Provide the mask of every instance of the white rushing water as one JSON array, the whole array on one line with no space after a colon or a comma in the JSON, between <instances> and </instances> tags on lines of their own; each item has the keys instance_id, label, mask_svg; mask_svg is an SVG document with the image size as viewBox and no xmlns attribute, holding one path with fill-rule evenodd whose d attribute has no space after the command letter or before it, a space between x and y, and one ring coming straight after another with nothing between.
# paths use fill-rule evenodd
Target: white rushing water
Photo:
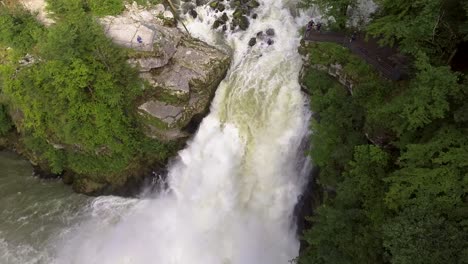
<instances>
[{"instance_id":1,"label":"white rushing water","mask_svg":"<svg viewBox=\"0 0 468 264\"><path fill-rule=\"evenodd\" d=\"M228 33L226 39L210 28L216 14L207 7L197 7L199 17L195 20L187 18L187 26L192 34L214 45L227 45L233 50L233 61L230 71L218 90L209 115L203 121L197 133L186 149L179 153L179 158L170 167L168 179L169 189L152 197L137 200L112 197L99 197L82 210L85 219L64 231L47 245L48 259L45 263L66 264L117 264L121 263L144 264L151 263L172 264L285 264L298 255L299 242L296 236L293 209L302 190L305 159L300 143L308 132L309 111L297 80L302 61L297 51L300 37L297 29L307 21L292 16L290 10L295 5L295 1L279 0L260 0L261 6L257 9L258 17L245 32ZM252 48L247 45L250 38L269 28L275 28L274 45L261 42Z\"/></svg>"},{"instance_id":2,"label":"white rushing water","mask_svg":"<svg viewBox=\"0 0 468 264\"><path fill-rule=\"evenodd\" d=\"M234 57L231 69L219 88L209 116L205 118L193 140L186 149L180 152L180 159L173 164L169 173L169 190L155 197L138 201L113 198L99 198L91 208L94 213L90 220L77 226L62 238L55 263L104 264L131 263L232 264L286 263L297 256L299 246L292 217L293 209L302 187L301 171L304 154L299 151L301 141L307 132L309 113L297 83L302 60L296 51L299 43L298 26L289 9L291 2L276 0L262 0L257 20L251 20L251 27L245 32L230 33L226 41L232 49ZM188 28L193 34L214 44L218 35L210 29L215 14L206 7L199 7L200 18L188 22ZM248 40L258 32L269 28L275 28L274 46L260 43L251 49L247 44Z\"/></svg>"}]
</instances>

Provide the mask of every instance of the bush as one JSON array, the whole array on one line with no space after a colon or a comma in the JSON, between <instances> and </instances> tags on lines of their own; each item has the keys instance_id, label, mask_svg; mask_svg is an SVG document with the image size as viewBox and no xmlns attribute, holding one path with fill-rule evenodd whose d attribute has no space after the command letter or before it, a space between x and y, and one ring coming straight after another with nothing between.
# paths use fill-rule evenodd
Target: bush
<instances>
[{"instance_id":1,"label":"bush","mask_svg":"<svg viewBox=\"0 0 468 264\"><path fill-rule=\"evenodd\" d=\"M69 18L73 16L77 13L83 12L90 13L97 16L116 15L121 13L124 9L124 5L123 0L48 0L48 9L55 14L56 17L61 18Z\"/></svg>"},{"instance_id":2,"label":"bush","mask_svg":"<svg viewBox=\"0 0 468 264\"><path fill-rule=\"evenodd\" d=\"M32 49L42 36L45 31L42 25L38 23L36 19L28 12L18 7L19 8L4 8L0 9L0 44L9 47L13 47L21 53L25 53Z\"/></svg>"},{"instance_id":3,"label":"bush","mask_svg":"<svg viewBox=\"0 0 468 264\"><path fill-rule=\"evenodd\" d=\"M115 15L117 15L121 13L124 9L124 5L122 0L87 0L87 3L92 13L98 16Z\"/></svg>"},{"instance_id":4,"label":"bush","mask_svg":"<svg viewBox=\"0 0 468 264\"><path fill-rule=\"evenodd\" d=\"M3 91L15 106L23 111L22 129L38 141L64 145L69 153L65 153L66 161L58 159L55 151L41 151L43 158L54 164L55 172L65 165L83 173L105 173L122 170L129 162L137 156L140 133L136 128L134 118L131 114L131 104L141 91L141 84L136 71L127 64L125 53L122 49L114 45L104 34L102 29L89 14L78 12L51 27L43 40L39 43L38 56L42 58L43 62L24 68L15 74L15 78L11 78L12 71L3 71L9 76L3 76Z\"/></svg>"},{"instance_id":5,"label":"bush","mask_svg":"<svg viewBox=\"0 0 468 264\"><path fill-rule=\"evenodd\" d=\"M314 164L321 168L321 183L330 186L335 186L341 177L340 173L351 159L354 146L367 142L362 134L361 129L363 125L363 109L353 101L347 90L325 73L314 69L308 69L304 77L303 82L308 88L311 95L311 106L313 111L319 114L319 120L312 121L312 127L313 135L311 139L312 148L310 153Z\"/></svg>"}]
</instances>

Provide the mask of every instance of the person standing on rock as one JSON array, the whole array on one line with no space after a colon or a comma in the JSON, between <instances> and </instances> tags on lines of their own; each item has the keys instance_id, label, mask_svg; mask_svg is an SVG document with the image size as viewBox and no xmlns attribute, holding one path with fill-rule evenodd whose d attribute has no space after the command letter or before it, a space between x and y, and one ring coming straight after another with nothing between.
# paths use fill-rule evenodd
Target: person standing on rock
<instances>
[{"instance_id":1,"label":"person standing on rock","mask_svg":"<svg viewBox=\"0 0 468 264\"><path fill-rule=\"evenodd\" d=\"M141 37L142 36L137 36L137 42L141 44L143 43L143 41Z\"/></svg>"}]
</instances>

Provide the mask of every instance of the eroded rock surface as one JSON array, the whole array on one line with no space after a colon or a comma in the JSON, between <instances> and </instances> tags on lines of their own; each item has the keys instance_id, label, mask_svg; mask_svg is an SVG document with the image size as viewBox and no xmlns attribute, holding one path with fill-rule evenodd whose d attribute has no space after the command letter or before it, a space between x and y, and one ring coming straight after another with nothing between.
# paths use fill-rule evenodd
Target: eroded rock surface
<instances>
[{"instance_id":1,"label":"eroded rock surface","mask_svg":"<svg viewBox=\"0 0 468 264\"><path fill-rule=\"evenodd\" d=\"M46 1L44 0L20 0L21 4L28 10L35 14L37 14L37 19L42 22L45 26L49 26L54 23L54 22L55 21L48 17L48 14L46 10Z\"/></svg>"},{"instance_id":2,"label":"eroded rock surface","mask_svg":"<svg viewBox=\"0 0 468 264\"><path fill-rule=\"evenodd\" d=\"M219 82L224 78L230 63L229 55L205 43L191 37L177 28L165 26L165 19L172 19L162 5L158 5L150 10L131 5L127 7L128 11L117 17L106 17L101 20L107 34L115 43L130 49L130 55L129 62L140 70L140 76L150 85L146 89L145 97L139 100L137 110L146 128L146 134L151 137L171 141L189 136L183 129L191 122L193 117L206 114Z\"/></svg>"}]
</instances>

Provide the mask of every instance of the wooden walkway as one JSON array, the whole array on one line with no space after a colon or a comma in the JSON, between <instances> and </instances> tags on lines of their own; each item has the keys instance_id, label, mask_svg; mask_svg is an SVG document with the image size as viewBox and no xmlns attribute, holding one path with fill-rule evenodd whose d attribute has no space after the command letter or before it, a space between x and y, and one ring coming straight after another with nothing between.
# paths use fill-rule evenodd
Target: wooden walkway
<instances>
[{"instance_id":1,"label":"wooden walkway","mask_svg":"<svg viewBox=\"0 0 468 264\"><path fill-rule=\"evenodd\" d=\"M351 41L350 35L337 32L321 32L314 30L306 33L303 40L317 42L330 42L339 44L351 50L355 54L363 59L377 70L385 77L391 80L397 81L403 79L407 76L406 67L406 58L399 53L397 49L389 47L383 47L378 44L378 40L370 37L366 40L364 35L357 35L355 40Z\"/></svg>"}]
</instances>

